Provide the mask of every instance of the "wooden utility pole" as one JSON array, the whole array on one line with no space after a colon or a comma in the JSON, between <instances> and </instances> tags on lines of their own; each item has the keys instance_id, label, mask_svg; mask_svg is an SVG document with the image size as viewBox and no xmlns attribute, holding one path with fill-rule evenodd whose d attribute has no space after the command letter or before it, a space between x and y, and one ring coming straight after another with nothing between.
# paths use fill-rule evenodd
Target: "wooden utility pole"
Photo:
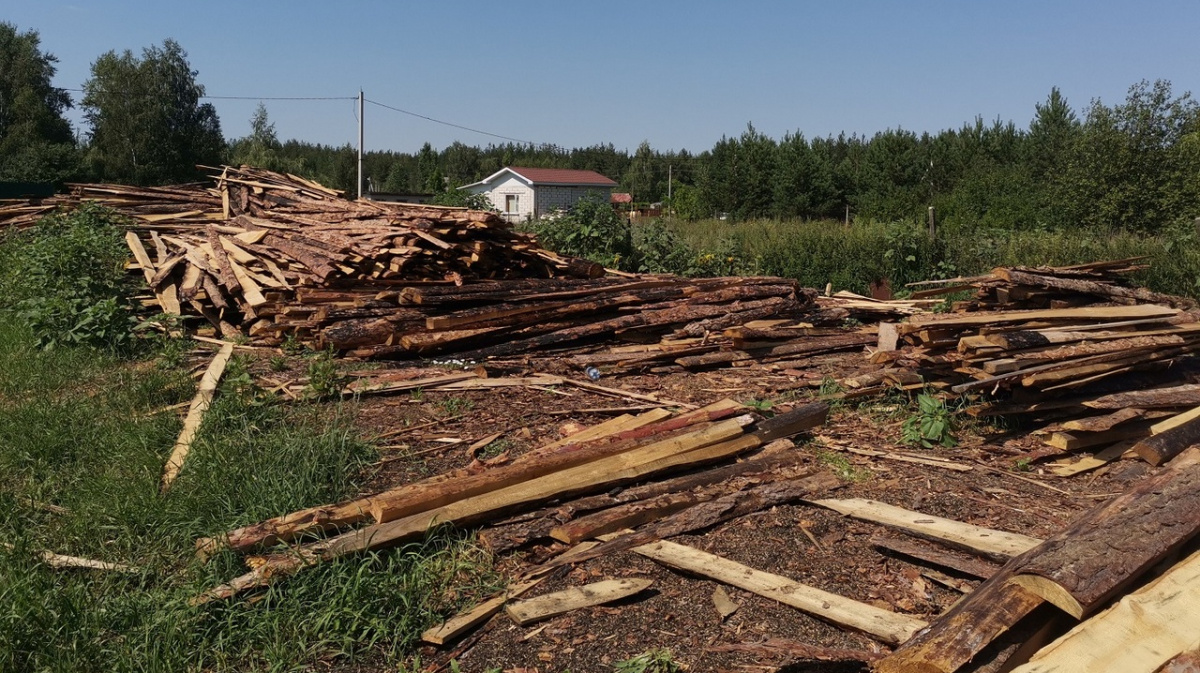
<instances>
[{"instance_id":1,"label":"wooden utility pole","mask_svg":"<svg viewBox=\"0 0 1200 673\"><path fill-rule=\"evenodd\" d=\"M930 239L936 239L936 231L935 206L928 206L928 221L929 235Z\"/></svg>"},{"instance_id":2,"label":"wooden utility pole","mask_svg":"<svg viewBox=\"0 0 1200 673\"><path fill-rule=\"evenodd\" d=\"M363 152L364 122L363 118L364 110L364 96L361 87L358 99L358 156L357 161L358 169L357 192L357 198L361 200L363 197L363 187L364 183L363 172Z\"/></svg>"}]
</instances>

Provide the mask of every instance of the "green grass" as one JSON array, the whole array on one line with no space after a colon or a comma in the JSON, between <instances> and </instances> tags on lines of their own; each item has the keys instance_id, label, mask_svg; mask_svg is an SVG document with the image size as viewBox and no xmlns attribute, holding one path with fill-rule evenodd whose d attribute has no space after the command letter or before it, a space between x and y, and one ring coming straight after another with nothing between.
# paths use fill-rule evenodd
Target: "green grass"
<instances>
[{"instance_id":1,"label":"green grass","mask_svg":"<svg viewBox=\"0 0 1200 673\"><path fill-rule=\"evenodd\" d=\"M435 535L430 541L384 553L344 559L312 568L249 599L192 608L187 599L244 571L239 557L225 552L204 565L192 559L194 539L283 513L356 493L360 467L374 458L372 449L356 438L348 408L337 405L279 405L263 397L245 374L245 363L235 360L178 480L165 497L157 492L163 464L181 425L176 413L152 411L191 399L195 383L165 359L128 363L89 350L32 348L33 335L9 321L0 321L0 498L0 538L13 546L0 548L0 671L292 671L344 660L403 661L422 628L498 585L489 557L458 534ZM55 570L37 560L40 549L137 566L137 573ZM46 504L67 508L56 514Z\"/></svg>"},{"instance_id":2,"label":"green grass","mask_svg":"<svg viewBox=\"0 0 1200 673\"><path fill-rule=\"evenodd\" d=\"M867 291L869 282L887 277L895 291L901 291L905 282L985 273L996 266L1066 265L1147 255L1150 268L1133 276L1133 281L1159 291L1200 297L1200 243L1193 228L1172 229L1156 236L1118 230L1077 229L1067 230L993 230L963 227L939 229L938 240L930 241L923 227L910 223L855 222L847 228L842 222L757 220L735 223L713 220L690 222L674 221L668 225L690 248L730 260L730 269L739 273L775 275L798 279L802 285L822 289L831 282L835 290Z\"/></svg>"}]
</instances>

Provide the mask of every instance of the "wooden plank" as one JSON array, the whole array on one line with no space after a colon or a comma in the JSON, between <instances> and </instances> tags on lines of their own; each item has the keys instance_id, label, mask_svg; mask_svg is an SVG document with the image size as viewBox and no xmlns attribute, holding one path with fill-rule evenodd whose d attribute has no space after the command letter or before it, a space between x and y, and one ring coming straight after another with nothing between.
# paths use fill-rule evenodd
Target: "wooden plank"
<instances>
[{"instance_id":1,"label":"wooden plank","mask_svg":"<svg viewBox=\"0 0 1200 673\"><path fill-rule=\"evenodd\" d=\"M205 413L209 407L233 351L233 344L225 344L215 356L202 378L196 395L192 401L181 432L166 463L161 483L161 490L166 491L177 477L185 461Z\"/></svg>"},{"instance_id":2,"label":"wooden plank","mask_svg":"<svg viewBox=\"0 0 1200 673\"><path fill-rule=\"evenodd\" d=\"M812 587L775 574L765 572L688 546L666 541L633 548L634 552L670 567L719 581L796 608L835 624L869 634L886 643L894 645L904 642L927 624L923 620L889 611Z\"/></svg>"},{"instance_id":3,"label":"wooden plank","mask_svg":"<svg viewBox=\"0 0 1200 673\"><path fill-rule=\"evenodd\" d=\"M929 539L992 559L1003 562L1040 544L1041 540L1024 535L991 529L901 508L877 501L862 499L825 499L812 502L851 517L896 528L925 539Z\"/></svg>"},{"instance_id":4,"label":"wooden plank","mask_svg":"<svg viewBox=\"0 0 1200 673\"><path fill-rule=\"evenodd\" d=\"M1005 323L1015 323L1048 320L1057 320L1100 321L1105 320L1162 317L1176 316L1180 313L1176 309L1152 305L1136 305L1132 306L1116 306L1001 312L997 313L987 312L981 314L949 318L934 315L916 316L907 323L901 325L901 334L909 334L923 329L936 328L952 328L990 326Z\"/></svg>"},{"instance_id":5,"label":"wooden plank","mask_svg":"<svg viewBox=\"0 0 1200 673\"><path fill-rule=\"evenodd\" d=\"M1175 417L1156 425L1150 429L1161 428L1158 432L1138 442L1133 448L1136 453L1152 465L1158 466L1174 458L1190 446L1200 443L1200 415L1194 410Z\"/></svg>"},{"instance_id":6,"label":"wooden plank","mask_svg":"<svg viewBox=\"0 0 1200 673\"><path fill-rule=\"evenodd\" d=\"M230 531L218 537L197 539L197 555L204 559L218 549L227 548L242 551L282 541L290 541L303 534L359 523L371 518L370 509L372 498L384 496L395 491L419 489L449 480L436 477L390 491L333 505L323 505L294 512ZM663 410L655 410L636 417L625 415L586 429L575 435L539 448L514 461L513 465L521 464L540 455L544 456L571 444L598 440L615 434L643 427L671 414ZM449 479L461 479L467 477L467 473L450 473Z\"/></svg>"},{"instance_id":7,"label":"wooden plank","mask_svg":"<svg viewBox=\"0 0 1200 673\"><path fill-rule=\"evenodd\" d=\"M1049 471L1058 477L1067 477L1096 469L1121 458L1128 454L1133 455L1131 450L1136 441L1129 440L1124 442L1119 442L1102 450L1091 456L1085 457L1066 464L1052 463L1048 466Z\"/></svg>"},{"instance_id":8,"label":"wooden plank","mask_svg":"<svg viewBox=\"0 0 1200 673\"><path fill-rule=\"evenodd\" d=\"M601 605L630 597L653 585L653 580L642 578L624 578L615 580L607 580L578 587L574 587L530 599L509 603L505 608L506 613L519 625L524 626L580 609Z\"/></svg>"},{"instance_id":9,"label":"wooden plank","mask_svg":"<svg viewBox=\"0 0 1200 673\"><path fill-rule=\"evenodd\" d=\"M508 601L521 595L542 582L546 577L542 577L519 583L509 587L506 591L470 609L451 618L439 625L428 629L421 634L421 641L437 645L442 645L457 638L476 627L501 610Z\"/></svg>"},{"instance_id":10,"label":"wooden plank","mask_svg":"<svg viewBox=\"0 0 1200 673\"><path fill-rule=\"evenodd\" d=\"M1154 408L1194 407L1200 404L1200 384L1186 384L1172 387L1125 391L1082 402L1084 406L1099 409L1120 409L1129 407Z\"/></svg>"},{"instance_id":11,"label":"wooden plank","mask_svg":"<svg viewBox=\"0 0 1200 673\"><path fill-rule=\"evenodd\" d=\"M880 536L876 536L871 538L871 545L942 567L947 568L982 579L987 579L996 573L1000 567L996 564L978 559L965 559L945 553L925 543L919 544L910 540Z\"/></svg>"},{"instance_id":12,"label":"wooden plank","mask_svg":"<svg viewBox=\"0 0 1200 673\"><path fill-rule=\"evenodd\" d=\"M1127 673L1152 673L1176 656L1196 648L1200 641L1200 552L1196 552L1147 585L1121 599L1117 604L1074 628L1068 633L1035 654L1029 662L1014 669L1014 673L1094 673L1100 671Z\"/></svg>"}]
</instances>

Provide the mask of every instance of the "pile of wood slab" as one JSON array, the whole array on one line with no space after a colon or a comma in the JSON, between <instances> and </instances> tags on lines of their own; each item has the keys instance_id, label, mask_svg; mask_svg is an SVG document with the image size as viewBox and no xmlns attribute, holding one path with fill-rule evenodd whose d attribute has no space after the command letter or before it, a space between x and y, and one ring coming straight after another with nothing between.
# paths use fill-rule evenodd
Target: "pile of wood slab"
<instances>
[{"instance_id":1,"label":"pile of wood slab","mask_svg":"<svg viewBox=\"0 0 1200 673\"><path fill-rule=\"evenodd\" d=\"M803 468L804 456L785 439L823 424L828 408L822 403L808 404L769 419L761 419L739 403L727 400L677 415L660 408L634 416L626 414L541 447L501 466L480 464L349 501L309 508L197 541L198 554L205 557L226 550L266 553L247 559L252 571L198 597L197 602L228 598L325 560L418 539L436 525L475 526L496 524L556 500L555 509L502 526L491 534L493 540L534 537L576 541L645 524L642 530L610 540L577 561L705 527L744 514L813 495L838 485L832 474ZM637 483L645 484L614 493L614 487ZM581 515L562 519L564 507ZM750 455L741 462L729 464L737 457Z\"/></svg>"},{"instance_id":2,"label":"pile of wood slab","mask_svg":"<svg viewBox=\"0 0 1200 673\"><path fill-rule=\"evenodd\" d=\"M1114 275L1136 268L1126 260L1058 269L1000 269L972 283L979 286L977 299L959 304L958 313L916 315L903 323L880 323L879 342L870 359L884 368L956 395L983 396L983 403L970 406L969 414L987 417L1020 417L1035 425L1046 446L1025 456L1028 462L1089 449L1098 455L1079 461L1065 461L1050 468L1064 477L1105 464L1132 450L1158 466L1200 438L1200 417L1195 354L1200 350L1200 319L1191 300L1118 285ZM1005 310L978 310L997 306ZM1054 288L1044 292L1033 287Z\"/></svg>"}]
</instances>

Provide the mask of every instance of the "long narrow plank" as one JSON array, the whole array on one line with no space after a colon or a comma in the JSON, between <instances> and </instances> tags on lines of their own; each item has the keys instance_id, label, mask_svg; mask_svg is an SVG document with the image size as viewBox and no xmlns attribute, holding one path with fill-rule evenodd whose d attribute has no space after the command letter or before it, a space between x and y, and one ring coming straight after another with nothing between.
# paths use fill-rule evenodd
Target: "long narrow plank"
<instances>
[{"instance_id":1,"label":"long narrow plank","mask_svg":"<svg viewBox=\"0 0 1200 673\"><path fill-rule=\"evenodd\" d=\"M214 358L202 378L196 395L192 401L181 432L167 461L161 483L161 491L167 490L177 477L186 459L203 418L211 403L220 380L233 351L233 343L224 345Z\"/></svg>"},{"instance_id":2,"label":"long narrow plank","mask_svg":"<svg viewBox=\"0 0 1200 673\"><path fill-rule=\"evenodd\" d=\"M667 541L662 541L634 548L634 552L668 566L713 579L771 599L834 623L869 634L886 643L894 645L904 642L927 624L922 620L882 609L796 582L788 578L759 570L688 546Z\"/></svg>"},{"instance_id":3,"label":"long narrow plank","mask_svg":"<svg viewBox=\"0 0 1200 673\"><path fill-rule=\"evenodd\" d=\"M920 537L940 542L952 547L978 554L997 561L1003 562L1040 544L1041 540L1020 534L992 529L905 509L876 501L863 499L825 499L812 502L851 517L896 528Z\"/></svg>"},{"instance_id":4,"label":"long narrow plank","mask_svg":"<svg viewBox=\"0 0 1200 673\"><path fill-rule=\"evenodd\" d=\"M1053 643L1040 651L1026 664L1014 669L1014 673L1092 673L1103 671L1126 673L1152 673L1175 656L1196 648L1200 641L1200 551L1174 566L1165 574L1122 599L1109 609L1082 623Z\"/></svg>"},{"instance_id":5,"label":"long narrow plank","mask_svg":"<svg viewBox=\"0 0 1200 673\"><path fill-rule=\"evenodd\" d=\"M549 594L508 604L505 608L506 613L519 625L523 626L579 609L596 606L630 597L644 590L653 584L653 580L641 578L625 578L614 580L607 580L578 587L573 587Z\"/></svg>"},{"instance_id":6,"label":"long narrow plank","mask_svg":"<svg viewBox=\"0 0 1200 673\"><path fill-rule=\"evenodd\" d=\"M323 505L294 512L230 531L219 537L198 539L196 543L197 555L203 559L219 549L226 548L241 551L282 541L289 541L307 532L314 532L362 522L371 518L370 509L372 499L398 491L423 488L446 479L433 478L386 492L333 505ZM658 408L638 416L624 415L586 429L575 435L539 448L514 461L513 465L524 464L529 456L546 455L569 445L602 439L623 432L640 428L663 419L671 414Z\"/></svg>"}]
</instances>

